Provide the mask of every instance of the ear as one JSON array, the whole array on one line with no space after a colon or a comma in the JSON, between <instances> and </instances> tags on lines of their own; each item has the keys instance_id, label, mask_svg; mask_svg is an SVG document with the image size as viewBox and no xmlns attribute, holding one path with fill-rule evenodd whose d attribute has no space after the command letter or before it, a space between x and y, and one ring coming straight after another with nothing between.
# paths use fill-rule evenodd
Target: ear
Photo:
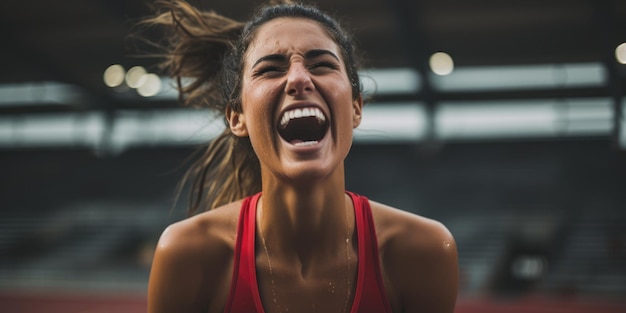
<instances>
[{"instance_id":1,"label":"ear","mask_svg":"<svg viewBox=\"0 0 626 313\"><path fill-rule=\"evenodd\" d=\"M360 125L362 117L363 101L363 96L359 94L357 98L353 100L352 104L353 108L353 128L356 128Z\"/></svg>"},{"instance_id":2,"label":"ear","mask_svg":"<svg viewBox=\"0 0 626 313\"><path fill-rule=\"evenodd\" d=\"M248 137L248 133L245 121L245 117L243 113L233 111L229 106L226 110L226 118L229 124L231 131L235 136L240 137Z\"/></svg>"}]
</instances>

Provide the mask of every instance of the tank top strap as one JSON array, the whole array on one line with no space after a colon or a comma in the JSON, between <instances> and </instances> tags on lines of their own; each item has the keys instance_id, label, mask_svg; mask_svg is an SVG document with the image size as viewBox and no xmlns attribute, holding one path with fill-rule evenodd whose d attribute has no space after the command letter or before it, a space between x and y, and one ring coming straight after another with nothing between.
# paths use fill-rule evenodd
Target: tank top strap
<instances>
[{"instance_id":1,"label":"tank top strap","mask_svg":"<svg viewBox=\"0 0 626 313\"><path fill-rule=\"evenodd\" d=\"M358 243L358 264L357 285L351 313L382 313L391 312L391 307L384 286L380 265L376 232L371 207L367 198L352 192L345 192L351 197L355 210L355 222L356 226Z\"/></svg>"},{"instance_id":2,"label":"tank top strap","mask_svg":"<svg viewBox=\"0 0 626 313\"><path fill-rule=\"evenodd\" d=\"M256 312L260 313L264 313L259 294L257 284L255 259L256 213L257 202L262 193L259 193L244 199L242 204L238 223L236 244L234 254L233 273L231 281L231 286L224 312L227 313L241 312L252 313Z\"/></svg>"}]
</instances>

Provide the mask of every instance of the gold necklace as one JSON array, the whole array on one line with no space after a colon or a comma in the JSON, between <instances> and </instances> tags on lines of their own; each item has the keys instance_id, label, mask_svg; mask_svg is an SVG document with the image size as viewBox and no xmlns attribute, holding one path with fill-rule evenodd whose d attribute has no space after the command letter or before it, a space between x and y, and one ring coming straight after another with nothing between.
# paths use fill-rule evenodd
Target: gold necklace
<instances>
[{"instance_id":1,"label":"gold necklace","mask_svg":"<svg viewBox=\"0 0 626 313\"><path fill-rule=\"evenodd\" d=\"M273 271L271 263L271 259L270 259L263 230L261 221L259 221L260 234L261 236L263 246L268 263L269 271L270 272L271 288L273 300L273 304L277 312L281 312L280 307L278 303L278 299L276 291L275 282L273 276ZM288 311L288 307L285 311L285 312ZM262 216L262 211L261 214Z\"/></svg>"},{"instance_id":2,"label":"gold necklace","mask_svg":"<svg viewBox=\"0 0 626 313\"><path fill-rule=\"evenodd\" d=\"M346 265L346 296L342 310L339 312L345 313L348 308L351 293L350 268L351 259L350 254L350 238L348 209L345 210L346 220L346 239L345 237ZM259 229L264 250L268 263L271 285L272 298L274 307L277 312L283 312L279 303L280 302L277 294L275 280L273 274L273 270L265 238L261 220L259 218ZM330 290L331 294L335 292L335 290L332 282L329 282ZM289 309L286 306L283 311L288 313ZM260 214L263 215L262 208Z\"/></svg>"}]
</instances>

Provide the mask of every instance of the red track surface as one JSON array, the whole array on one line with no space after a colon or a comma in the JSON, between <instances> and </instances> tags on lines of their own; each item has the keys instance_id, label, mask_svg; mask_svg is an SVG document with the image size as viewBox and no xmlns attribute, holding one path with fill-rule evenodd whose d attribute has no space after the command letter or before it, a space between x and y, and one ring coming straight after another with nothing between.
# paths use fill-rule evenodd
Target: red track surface
<instances>
[{"instance_id":1,"label":"red track surface","mask_svg":"<svg viewBox=\"0 0 626 313\"><path fill-rule=\"evenodd\" d=\"M61 293L52 293L0 292L0 313L38 313L42 312L55 313L146 313L146 302L145 295L128 295ZM455 313L597 313L626 313L626 299L620 302L613 300L602 301L598 300L566 299L534 298L533 299L511 300L477 299L459 299Z\"/></svg>"}]
</instances>

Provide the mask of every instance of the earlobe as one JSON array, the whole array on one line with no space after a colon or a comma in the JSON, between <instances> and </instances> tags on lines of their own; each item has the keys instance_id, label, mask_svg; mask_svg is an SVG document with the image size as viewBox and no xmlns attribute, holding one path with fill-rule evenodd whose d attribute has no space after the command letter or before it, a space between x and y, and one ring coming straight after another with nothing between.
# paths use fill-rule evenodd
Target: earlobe
<instances>
[{"instance_id":1,"label":"earlobe","mask_svg":"<svg viewBox=\"0 0 626 313\"><path fill-rule=\"evenodd\" d=\"M353 101L353 128L357 128L360 125L362 117L363 101L362 95L360 95L355 99Z\"/></svg>"},{"instance_id":2,"label":"earlobe","mask_svg":"<svg viewBox=\"0 0 626 313\"><path fill-rule=\"evenodd\" d=\"M226 109L226 118L232 133L238 137L247 137L248 135L247 126L246 128L245 119L243 113L233 111L230 107Z\"/></svg>"}]
</instances>

